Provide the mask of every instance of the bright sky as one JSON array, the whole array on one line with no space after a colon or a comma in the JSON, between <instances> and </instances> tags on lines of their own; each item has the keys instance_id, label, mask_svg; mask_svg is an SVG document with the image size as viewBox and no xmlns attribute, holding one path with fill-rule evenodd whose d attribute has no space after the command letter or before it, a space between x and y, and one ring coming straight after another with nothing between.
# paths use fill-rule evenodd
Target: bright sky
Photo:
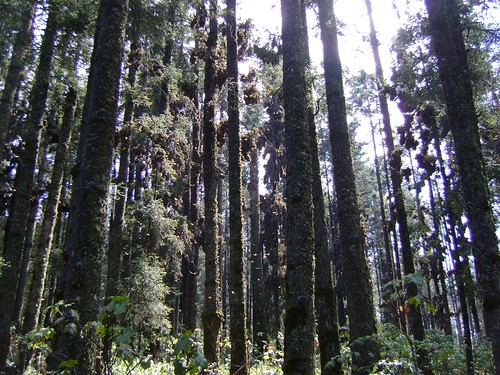
<instances>
[{"instance_id":1,"label":"bright sky","mask_svg":"<svg viewBox=\"0 0 500 375\"><path fill-rule=\"evenodd\" d=\"M371 50L368 43L362 41L363 37L368 35L369 27L364 0L336 0L334 7L337 19L346 25L342 31L343 35L339 36L340 51L343 65L353 72L362 68L369 71L373 70L373 60ZM279 34L281 29L280 0L258 0L248 1L240 0L238 6L239 18L252 18L257 30L263 32L267 30ZM391 40L399 26L396 12L393 8L392 0L372 0L375 22L381 44L380 49L385 67L390 65L389 47ZM322 57L322 47L318 36L319 31L316 27L315 16L309 11L308 26L311 40L310 44L311 54L314 62L319 63Z\"/></svg>"},{"instance_id":2,"label":"bright sky","mask_svg":"<svg viewBox=\"0 0 500 375\"><path fill-rule=\"evenodd\" d=\"M364 0L335 0L334 5L334 10L337 20L344 25L339 36L339 45L341 58L344 70L348 69L352 75L362 69L370 73L375 71L372 51L369 42L362 40L369 35L369 24L366 7ZM390 52L391 41L399 26L398 13L393 7L393 2L399 3L405 0L372 0L373 15L380 43L379 48L384 69L386 79L390 78L391 57ZM250 1L240 0L238 6L238 17L242 19L251 18L258 31L264 34L268 31L279 35L281 31L281 13L279 0L256 0ZM308 23L310 42L310 51L312 60L315 65L320 66L322 59L322 49L316 17L313 11L308 12ZM357 139L366 142L371 142L371 134L368 122L358 129ZM402 120L395 103L390 103L394 130ZM372 159L371 146L366 149Z\"/></svg>"}]
</instances>

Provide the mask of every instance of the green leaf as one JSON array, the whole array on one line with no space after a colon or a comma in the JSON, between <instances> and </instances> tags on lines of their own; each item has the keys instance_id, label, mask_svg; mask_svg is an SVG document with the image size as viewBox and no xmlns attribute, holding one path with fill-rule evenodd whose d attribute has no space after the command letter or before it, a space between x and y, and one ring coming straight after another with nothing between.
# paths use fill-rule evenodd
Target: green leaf
<instances>
[{"instance_id":1,"label":"green leaf","mask_svg":"<svg viewBox=\"0 0 500 375\"><path fill-rule=\"evenodd\" d=\"M64 332L67 333L73 334L77 334L78 330L78 329L75 323L68 323L64 328Z\"/></svg>"},{"instance_id":2,"label":"green leaf","mask_svg":"<svg viewBox=\"0 0 500 375\"><path fill-rule=\"evenodd\" d=\"M71 369L79 363L78 360L73 359L69 359L71 360L62 361L59 366L60 369Z\"/></svg>"},{"instance_id":3,"label":"green leaf","mask_svg":"<svg viewBox=\"0 0 500 375\"><path fill-rule=\"evenodd\" d=\"M141 362L140 366L141 366L142 369L146 370L151 368L151 360L146 360L148 361Z\"/></svg>"},{"instance_id":4,"label":"green leaf","mask_svg":"<svg viewBox=\"0 0 500 375\"><path fill-rule=\"evenodd\" d=\"M106 306L106 310L112 313L117 314L122 314L126 312L128 308L129 304L129 298L126 296L112 296L111 298L111 302Z\"/></svg>"},{"instance_id":5,"label":"green leaf","mask_svg":"<svg viewBox=\"0 0 500 375\"><path fill-rule=\"evenodd\" d=\"M408 281L418 285L422 284L424 281L424 276L422 270L420 270L416 272L408 275L406 277Z\"/></svg>"},{"instance_id":6,"label":"green leaf","mask_svg":"<svg viewBox=\"0 0 500 375\"><path fill-rule=\"evenodd\" d=\"M412 306L418 307L420 306L422 301L421 300L421 296L419 295L415 296L413 296L408 299L409 304L414 305Z\"/></svg>"},{"instance_id":7,"label":"green leaf","mask_svg":"<svg viewBox=\"0 0 500 375\"><path fill-rule=\"evenodd\" d=\"M120 335L117 337L116 342L119 344L123 344L130 343L134 335L131 329L129 328L124 328Z\"/></svg>"},{"instance_id":8,"label":"green leaf","mask_svg":"<svg viewBox=\"0 0 500 375\"><path fill-rule=\"evenodd\" d=\"M435 314L436 312L436 310L432 303L428 302L427 304L426 302L427 307L432 314Z\"/></svg>"},{"instance_id":9,"label":"green leaf","mask_svg":"<svg viewBox=\"0 0 500 375\"><path fill-rule=\"evenodd\" d=\"M197 352L197 356L195 357L194 362L198 367L202 369L206 369L208 366L208 362L207 360L201 351L198 350Z\"/></svg>"},{"instance_id":10,"label":"green leaf","mask_svg":"<svg viewBox=\"0 0 500 375\"><path fill-rule=\"evenodd\" d=\"M193 342L193 340L190 335L184 334L180 336L176 343L174 347L174 355L177 355L182 352L186 352L186 353L191 351L191 346Z\"/></svg>"}]
</instances>

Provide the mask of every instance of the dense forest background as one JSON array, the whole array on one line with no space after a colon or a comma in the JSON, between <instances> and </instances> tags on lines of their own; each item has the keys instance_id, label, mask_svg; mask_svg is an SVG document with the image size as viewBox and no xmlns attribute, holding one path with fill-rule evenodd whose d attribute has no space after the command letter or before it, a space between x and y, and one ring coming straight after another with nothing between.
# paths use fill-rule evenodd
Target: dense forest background
<instances>
[{"instance_id":1,"label":"dense forest background","mask_svg":"<svg viewBox=\"0 0 500 375\"><path fill-rule=\"evenodd\" d=\"M345 64L338 45L350 40L344 19L336 19L333 7L347 7L341 0L282 0L274 5L281 9L281 33L256 28L252 19L245 19L236 0L3 0L0 4L0 237L3 249L0 259L0 374L417 374L498 374L500 370L500 260L497 233L500 204L500 32L498 2L483 0L392 1L394 14L375 20L373 9L381 0L354 0L351 5L364 10L366 25L357 46L367 67ZM387 51L378 39L377 25L392 22L400 25Z\"/></svg>"}]
</instances>

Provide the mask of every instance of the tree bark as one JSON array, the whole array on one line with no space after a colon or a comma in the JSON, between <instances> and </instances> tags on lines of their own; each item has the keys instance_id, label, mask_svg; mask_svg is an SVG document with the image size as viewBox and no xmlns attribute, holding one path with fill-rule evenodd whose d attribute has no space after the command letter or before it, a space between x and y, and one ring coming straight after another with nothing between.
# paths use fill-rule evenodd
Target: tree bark
<instances>
[{"instance_id":1,"label":"tree bark","mask_svg":"<svg viewBox=\"0 0 500 375\"><path fill-rule=\"evenodd\" d=\"M230 237L229 294L230 316L230 340L231 344L230 357L230 374L237 374L245 375L249 373L249 359L247 347L246 285L245 280L242 213L241 150L239 111L239 96L237 46L236 0L226 0L227 10L226 16L227 28L227 70L228 78L227 82L228 88L228 143L229 195L229 223Z\"/></svg>"},{"instance_id":2,"label":"tree bark","mask_svg":"<svg viewBox=\"0 0 500 375\"><path fill-rule=\"evenodd\" d=\"M260 234L259 189L259 152L256 146L251 153L249 172L250 176L248 188L249 193L250 217L250 224L251 228L250 237L251 267L252 308L253 314L252 326L253 338L253 344L259 353L264 353L264 345L268 340L266 329L266 322L264 292L264 287L263 258Z\"/></svg>"},{"instance_id":3,"label":"tree bark","mask_svg":"<svg viewBox=\"0 0 500 375\"><path fill-rule=\"evenodd\" d=\"M98 354L98 337L92 329L82 334L81 329L87 323L97 319L99 304L99 294L101 282L101 266L106 240L107 201L109 189L110 173L113 156L114 140L117 112L119 81L123 56L124 34L128 9L128 0L101 0L99 9L83 116L77 160L73 176L74 181L65 251L64 297L65 303L72 304L70 308L78 312L78 319L67 317L77 328L77 334L61 333L51 366L57 366L61 359L78 360L78 364L71 370L79 374L95 374Z\"/></svg>"},{"instance_id":4,"label":"tree bark","mask_svg":"<svg viewBox=\"0 0 500 375\"><path fill-rule=\"evenodd\" d=\"M23 150L18 164L14 184L14 192L11 199L9 216L5 230L3 255L8 267L4 267L0 281L0 298L3 302L3 307L0 313L0 372L5 370L6 362L10 345L10 330L12 314L15 302L22 251L24 244L32 194L41 131L48 92L52 61L57 30L56 25L55 12L50 12L40 49L39 61L33 86L30 95L30 109L26 122L26 127Z\"/></svg>"},{"instance_id":5,"label":"tree bark","mask_svg":"<svg viewBox=\"0 0 500 375\"><path fill-rule=\"evenodd\" d=\"M200 125L199 106L198 79L195 79L189 86L187 94L193 102L193 108L191 138L191 151L189 193L189 209L187 213L193 235L193 239L191 244L183 255L182 264L182 291L180 304L182 316L182 321L186 329L193 331L197 328L198 303L198 266L199 248L201 240L200 235L198 205L198 194L201 170L200 137ZM193 69L197 74L197 67Z\"/></svg>"},{"instance_id":6,"label":"tree bark","mask_svg":"<svg viewBox=\"0 0 500 375\"><path fill-rule=\"evenodd\" d=\"M460 20L459 5L457 0L426 0L425 2L429 18L430 31L435 55L438 60L438 67L446 104L446 109L451 129L465 203L465 208L472 240L472 251L475 259L476 271L482 301L486 332L492 344L494 362L497 373L500 372L500 258L493 214L490 199L490 194L484 168L484 163L478 129L478 123L474 103L472 85Z\"/></svg>"},{"instance_id":7,"label":"tree bark","mask_svg":"<svg viewBox=\"0 0 500 375\"><path fill-rule=\"evenodd\" d=\"M287 227L285 240L287 248L286 292L284 330L284 356L283 371L285 375L298 374L314 374L314 334L315 330L313 301L314 295L314 239L312 189L312 173L308 119L306 71L307 57L307 38L301 0L281 0L283 53L283 91L285 115L286 181Z\"/></svg>"},{"instance_id":8,"label":"tree bark","mask_svg":"<svg viewBox=\"0 0 500 375\"><path fill-rule=\"evenodd\" d=\"M36 0L25 0L20 6L23 10L21 14L21 20L14 44L8 71L4 83L2 94L0 101L0 162L3 161L4 149L6 145L8 132L8 126L12 115L12 111L21 74L27 63L26 58L32 39L32 35L33 19L35 10Z\"/></svg>"},{"instance_id":9,"label":"tree bark","mask_svg":"<svg viewBox=\"0 0 500 375\"><path fill-rule=\"evenodd\" d=\"M389 286L391 282L395 281L395 278L391 245L389 235L389 224L387 220L385 209L384 195L382 185L379 162L377 154L377 150L375 140L375 128L372 122L371 124L371 132L375 158L375 169L380 210L383 229L384 251L381 261L382 284L382 289L381 302L383 319L397 327L399 327L397 307L397 303L393 296L395 291L393 286Z\"/></svg>"},{"instance_id":10,"label":"tree bark","mask_svg":"<svg viewBox=\"0 0 500 375\"><path fill-rule=\"evenodd\" d=\"M61 194L64 175L69 154L71 132L76 106L77 95L75 90L70 88L66 96L66 103L61 127L59 131L59 142L58 144L50 181L48 188L48 194L44 216L41 226L40 234L33 253L33 271L31 284L29 289L21 332L25 334L38 327L38 323L42 302L52 243ZM20 367L23 371L29 359L23 351L20 356Z\"/></svg>"},{"instance_id":11,"label":"tree bark","mask_svg":"<svg viewBox=\"0 0 500 375\"><path fill-rule=\"evenodd\" d=\"M325 79L327 95L328 117L335 178L335 188L337 195L338 217L342 258L342 263L349 320L350 335L353 365L353 374L368 374L380 356L380 348L374 336L376 332L371 279L365 256L364 234L361 225L361 220L351 154L351 149L348 131L343 84L342 71L338 47L336 19L333 10L333 4L331 0L317 0L318 6L324 57Z\"/></svg>"},{"instance_id":12,"label":"tree bark","mask_svg":"<svg viewBox=\"0 0 500 375\"><path fill-rule=\"evenodd\" d=\"M209 19L209 32L206 46L204 91L205 93L203 113L203 176L205 195L205 216L203 246L205 254L205 270L206 274L205 281L205 292L204 311L202 316L204 333L204 355L210 363L218 363L220 351L220 333L223 317L220 272L220 263L218 233L217 204L217 187L218 183L217 162L216 125L215 121L216 59L217 35L218 31L217 18L218 9L216 0L210 0Z\"/></svg>"}]
</instances>

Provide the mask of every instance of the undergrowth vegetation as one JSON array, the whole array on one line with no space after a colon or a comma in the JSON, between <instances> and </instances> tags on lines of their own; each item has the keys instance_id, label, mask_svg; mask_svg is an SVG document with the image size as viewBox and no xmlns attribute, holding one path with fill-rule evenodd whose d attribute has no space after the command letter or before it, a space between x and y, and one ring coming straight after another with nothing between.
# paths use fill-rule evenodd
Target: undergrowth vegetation
<instances>
[{"instance_id":1,"label":"undergrowth vegetation","mask_svg":"<svg viewBox=\"0 0 500 375\"><path fill-rule=\"evenodd\" d=\"M171 335L166 331L170 326L167 319L155 328L150 325L137 324L136 306L125 296L111 297L111 302L103 309L98 321L88 324L84 331L95 330L100 337L104 355L101 359L101 365L104 375L188 375L195 374L224 375L229 373L229 352L230 344L227 339L221 341L221 360L219 366L210 365L203 354L201 331L187 331L177 336ZM425 341L421 343L412 342L395 327L391 325L383 325L380 329L377 337L381 344L382 358L372 370L372 374L410 375L419 373L415 361L415 350L419 345L428 351L434 374L460 375L466 372L464 350L462 344L454 337L439 331L429 331ZM249 342L249 348L252 352L250 375L282 375L281 366L283 362L283 341L265 344L263 352L258 352ZM38 374L43 370L43 359L51 353L51 341L57 333L54 328L43 328L20 338L35 354L25 374ZM491 358L491 349L487 340L476 339L474 343L475 374L492 374L494 370ZM348 344L348 330L345 329L340 356L331 360L341 362L344 374L351 374L351 351ZM72 374L72 368L79 362L71 359L62 362L58 371L52 373L61 375ZM54 318L63 320L61 303L50 308ZM71 331L71 323L65 325L58 321L58 327L62 327L66 332ZM318 353L316 374L320 374Z\"/></svg>"}]
</instances>

